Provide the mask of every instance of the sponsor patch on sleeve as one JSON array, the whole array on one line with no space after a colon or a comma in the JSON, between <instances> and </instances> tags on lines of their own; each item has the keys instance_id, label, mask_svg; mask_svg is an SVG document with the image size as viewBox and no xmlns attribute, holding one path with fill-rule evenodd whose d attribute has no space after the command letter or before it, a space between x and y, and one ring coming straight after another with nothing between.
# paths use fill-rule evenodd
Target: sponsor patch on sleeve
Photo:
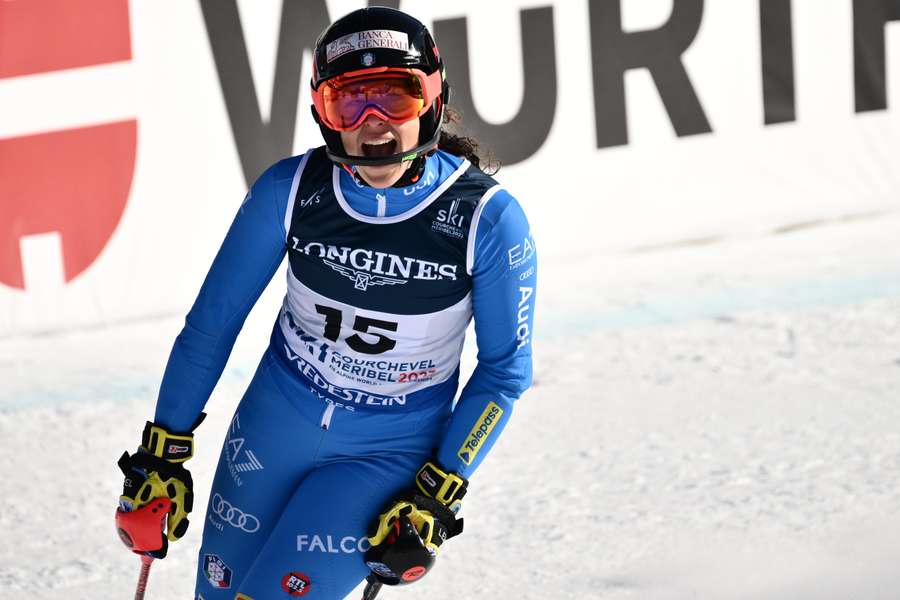
<instances>
[{"instance_id":1,"label":"sponsor patch on sleeve","mask_svg":"<svg viewBox=\"0 0 900 600\"><path fill-rule=\"evenodd\" d=\"M490 402L487 406L459 449L458 456L466 465L471 465L480 449L503 414L503 409L499 407L496 403Z\"/></svg>"}]
</instances>

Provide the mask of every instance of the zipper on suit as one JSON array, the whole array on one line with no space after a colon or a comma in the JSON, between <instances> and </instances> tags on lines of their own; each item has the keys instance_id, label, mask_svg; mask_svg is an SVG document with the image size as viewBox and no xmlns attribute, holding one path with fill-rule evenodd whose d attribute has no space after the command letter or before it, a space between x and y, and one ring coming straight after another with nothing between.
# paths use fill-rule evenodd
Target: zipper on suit
<instances>
[{"instance_id":1,"label":"zipper on suit","mask_svg":"<svg viewBox=\"0 0 900 600\"><path fill-rule=\"evenodd\" d=\"M326 408L323 413L320 425L323 430L328 430L330 425L335 406L333 402L326 402Z\"/></svg>"}]
</instances>

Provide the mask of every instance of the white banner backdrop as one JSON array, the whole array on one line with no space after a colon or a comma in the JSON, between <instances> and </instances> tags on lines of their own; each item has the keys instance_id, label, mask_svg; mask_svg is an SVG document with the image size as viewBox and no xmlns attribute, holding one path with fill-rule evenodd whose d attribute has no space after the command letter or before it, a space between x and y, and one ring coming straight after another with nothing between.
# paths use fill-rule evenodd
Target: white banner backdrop
<instances>
[{"instance_id":1,"label":"white banner backdrop","mask_svg":"<svg viewBox=\"0 0 900 600\"><path fill-rule=\"evenodd\" d=\"M399 5L429 24L466 17L470 75L470 98L482 121L499 125L516 117L524 96L523 45L539 55L553 49L556 97L549 134L530 157L501 169L497 177L522 203L528 212L544 264L597 253L616 253L737 236L753 236L816 221L867 216L900 208L900 111L900 28L889 1L856 0L884 10L885 66L885 108L859 110L859 69L855 69L854 19L863 11L850 0L786 0L790 45L777 35L768 55L790 73L792 94L793 117L766 126L761 7L779 4L766 0L620 0L485 3L465 0L449 3L406 1ZM0 62L0 337L95 326L186 311L248 186L200 2L131 0L125 19L95 27L127 27L127 46L72 66L36 56L34 48L61 44L57 30L36 25L44 15L29 15L25 0L0 3L0 38L9 33ZM629 34L659 30L699 8L699 27L680 59L710 132L678 135L678 101L661 88L653 71L639 67L624 69L626 142L600 147L597 126L617 116L597 113L595 99L607 89L596 85L592 52L606 43L596 24L614 6L621 6L621 42ZM282 16L281 0L246 0L237 2L243 39L248 57L261 118L269 120ZM295 57L301 71L292 153L322 144L309 112L310 52ZM521 14L550 6L552 39L522 38ZM326 2L331 18L364 5L360 2ZM90 32L68 41L84 49L92 43ZM8 50L15 42L29 47L24 60ZM89 136L113 122L110 138ZM451 86L460 65L447 64ZM118 0L73 4L115 6ZM207 12L231 4L207 2Z\"/></svg>"}]
</instances>

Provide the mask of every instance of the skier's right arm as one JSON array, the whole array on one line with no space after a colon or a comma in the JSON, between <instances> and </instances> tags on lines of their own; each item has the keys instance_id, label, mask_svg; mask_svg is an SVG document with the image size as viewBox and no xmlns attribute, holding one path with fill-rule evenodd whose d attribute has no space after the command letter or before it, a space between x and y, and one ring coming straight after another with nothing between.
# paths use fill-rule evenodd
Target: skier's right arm
<instances>
[{"instance_id":1,"label":"skier's right arm","mask_svg":"<svg viewBox=\"0 0 900 600\"><path fill-rule=\"evenodd\" d=\"M161 384L154 421L172 431L187 431L196 420L221 375L238 334L249 312L279 266L285 254L285 214L293 176L301 157L293 157L274 164L259 177L245 198L215 258L197 297L173 346Z\"/></svg>"},{"instance_id":2,"label":"skier's right arm","mask_svg":"<svg viewBox=\"0 0 900 600\"><path fill-rule=\"evenodd\" d=\"M157 497L166 497L172 502L167 521L166 537L171 541L181 538L186 532L193 501L192 479L184 464L193 454L193 430L202 419L202 409L223 370L238 333L248 313L270 280L285 255L284 217L292 180L299 159L295 157L277 163L261 175L245 198L222 244L171 352L157 402L155 421L146 424L140 447L134 454L124 453L118 463L125 476L120 506L124 512L136 511ZM141 549L154 551L151 556L164 557L167 549L165 540L160 540L161 547Z\"/></svg>"}]
</instances>

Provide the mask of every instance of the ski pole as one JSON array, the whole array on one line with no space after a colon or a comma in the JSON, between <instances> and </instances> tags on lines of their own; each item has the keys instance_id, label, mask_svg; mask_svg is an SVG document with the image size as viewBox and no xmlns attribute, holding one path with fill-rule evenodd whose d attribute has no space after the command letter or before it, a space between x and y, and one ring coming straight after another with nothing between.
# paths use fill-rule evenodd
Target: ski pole
<instances>
[{"instance_id":1,"label":"ski pole","mask_svg":"<svg viewBox=\"0 0 900 600\"><path fill-rule=\"evenodd\" d=\"M366 579L367 583L366 587L365 587L362 600L374 600L378 594L383 584L374 577L371 573Z\"/></svg>"},{"instance_id":2,"label":"ski pole","mask_svg":"<svg viewBox=\"0 0 900 600\"><path fill-rule=\"evenodd\" d=\"M144 600L150 568L154 558L165 558L168 547L168 541L164 530L166 519L171 507L171 502L168 498L160 497L152 500L142 507L135 510L126 510L122 507L117 508L115 518L117 530L120 538L127 548L139 555L142 563L139 577L134 597L135 600Z\"/></svg>"},{"instance_id":3,"label":"ski pole","mask_svg":"<svg viewBox=\"0 0 900 600\"><path fill-rule=\"evenodd\" d=\"M136 590L135 593L134 600L144 600L148 577L153 560L153 558L147 555L143 555L141 558L141 568Z\"/></svg>"}]
</instances>

